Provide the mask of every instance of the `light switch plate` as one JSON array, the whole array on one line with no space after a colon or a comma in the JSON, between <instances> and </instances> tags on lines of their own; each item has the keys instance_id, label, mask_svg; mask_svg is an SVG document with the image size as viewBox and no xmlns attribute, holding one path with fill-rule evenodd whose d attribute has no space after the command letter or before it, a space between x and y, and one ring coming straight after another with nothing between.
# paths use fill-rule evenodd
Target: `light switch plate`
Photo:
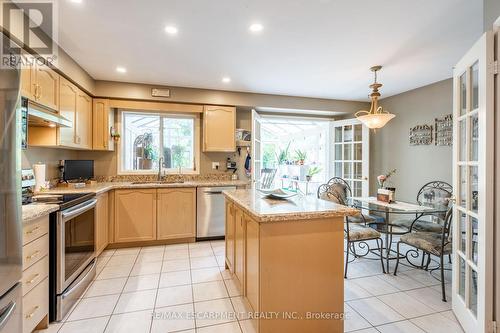
<instances>
[{"instance_id":1,"label":"light switch plate","mask_svg":"<svg viewBox=\"0 0 500 333\"><path fill-rule=\"evenodd\" d=\"M220 165L220 163L218 162L212 162L212 169L217 170L219 169Z\"/></svg>"}]
</instances>

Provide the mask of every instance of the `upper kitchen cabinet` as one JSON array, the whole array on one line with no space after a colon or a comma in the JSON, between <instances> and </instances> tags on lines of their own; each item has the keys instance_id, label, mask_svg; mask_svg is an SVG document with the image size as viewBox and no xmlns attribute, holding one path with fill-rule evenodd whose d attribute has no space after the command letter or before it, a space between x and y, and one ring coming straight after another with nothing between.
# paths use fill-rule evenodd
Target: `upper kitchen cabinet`
<instances>
[{"instance_id":1,"label":"upper kitchen cabinet","mask_svg":"<svg viewBox=\"0 0 500 333\"><path fill-rule=\"evenodd\" d=\"M60 128L59 133L59 145L69 147L77 147L76 138L75 140L77 103L79 90L76 86L65 78L60 78L60 115L69 120L73 123L73 127Z\"/></svg>"},{"instance_id":2,"label":"upper kitchen cabinet","mask_svg":"<svg viewBox=\"0 0 500 333\"><path fill-rule=\"evenodd\" d=\"M32 61L33 57L26 57L21 72L21 94L29 99L54 110L59 110L59 85L60 77L58 73L57 73L47 66L36 61Z\"/></svg>"},{"instance_id":3,"label":"upper kitchen cabinet","mask_svg":"<svg viewBox=\"0 0 500 333\"><path fill-rule=\"evenodd\" d=\"M83 91L79 90L78 92L77 99L76 125L75 128L75 140L78 148L83 149L92 149L92 98Z\"/></svg>"},{"instance_id":4,"label":"upper kitchen cabinet","mask_svg":"<svg viewBox=\"0 0 500 333\"><path fill-rule=\"evenodd\" d=\"M234 152L236 149L235 133L236 129L236 107L216 106L204 106L203 119L203 152Z\"/></svg>"},{"instance_id":5,"label":"upper kitchen cabinet","mask_svg":"<svg viewBox=\"0 0 500 333\"><path fill-rule=\"evenodd\" d=\"M114 142L111 136L111 129L114 125L114 111L110 108L108 99L93 99L93 109L92 113L93 121L92 129L93 135L93 139L92 141L94 150L99 150L114 151Z\"/></svg>"}]
</instances>

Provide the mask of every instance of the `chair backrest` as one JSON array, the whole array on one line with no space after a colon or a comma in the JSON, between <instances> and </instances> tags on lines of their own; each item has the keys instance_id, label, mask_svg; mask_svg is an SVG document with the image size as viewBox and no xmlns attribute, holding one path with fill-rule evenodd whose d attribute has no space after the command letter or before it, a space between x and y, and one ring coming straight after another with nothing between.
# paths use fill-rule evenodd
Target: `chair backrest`
<instances>
[{"instance_id":1,"label":"chair backrest","mask_svg":"<svg viewBox=\"0 0 500 333\"><path fill-rule=\"evenodd\" d=\"M433 181L424 185L419 191L417 195L417 201L421 206L425 203L442 204L447 208L449 204L449 200L452 196L453 189L451 185L446 182L442 181Z\"/></svg>"},{"instance_id":2,"label":"chair backrest","mask_svg":"<svg viewBox=\"0 0 500 333\"><path fill-rule=\"evenodd\" d=\"M265 168L267 169L261 169L261 188L264 189L268 189L272 186L277 170L275 169L269 169Z\"/></svg>"},{"instance_id":3,"label":"chair backrest","mask_svg":"<svg viewBox=\"0 0 500 333\"><path fill-rule=\"evenodd\" d=\"M352 192L350 187L348 183L343 179L339 177L332 178L325 184L320 185L317 192L317 197L321 199L332 201L343 205L347 205L347 199L352 196Z\"/></svg>"},{"instance_id":4,"label":"chair backrest","mask_svg":"<svg viewBox=\"0 0 500 333\"><path fill-rule=\"evenodd\" d=\"M442 232L442 246L444 249L444 246L451 242L452 230L452 207L450 206L447 211L445 216L444 221Z\"/></svg>"}]
</instances>

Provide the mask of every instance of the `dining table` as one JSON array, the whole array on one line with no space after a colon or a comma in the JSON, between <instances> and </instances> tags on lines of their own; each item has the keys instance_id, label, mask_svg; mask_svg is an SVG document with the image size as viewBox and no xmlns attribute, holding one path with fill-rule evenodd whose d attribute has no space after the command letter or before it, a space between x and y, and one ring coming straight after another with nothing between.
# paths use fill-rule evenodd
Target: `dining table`
<instances>
[{"instance_id":1,"label":"dining table","mask_svg":"<svg viewBox=\"0 0 500 333\"><path fill-rule=\"evenodd\" d=\"M411 231L411 227L407 229L403 227L395 225L391 223L391 217L398 216L413 220L411 226L413 226L415 222L424 216L443 216L446 212L448 208L441 203L431 202L410 203L402 201L398 201L388 202L380 201L375 197L350 197L348 200L348 205L359 210L364 214L377 215L384 217L384 221L372 223L379 232L385 234L385 243L381 250L382 256L386 261L386 271L390 273L390 260L397 259L395 255L391 255L391 252L397 252L392 249L392 235L402 235ZM385 250L385 256L383 253Z\"/></svg>"}]
</instances>

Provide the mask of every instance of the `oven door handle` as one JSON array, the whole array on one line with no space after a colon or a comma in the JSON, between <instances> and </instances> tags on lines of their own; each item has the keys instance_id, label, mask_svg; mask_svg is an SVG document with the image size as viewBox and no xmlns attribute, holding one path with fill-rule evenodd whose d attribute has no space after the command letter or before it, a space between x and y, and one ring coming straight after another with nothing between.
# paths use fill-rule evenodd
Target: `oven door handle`
<instances>
[{"instance_id":1,"label":"oven door handle","mask_svg":"<svg viewBox=\"0 0 500 333\"><path fill-rule=\"evenodd\" d=\"M69 289L64 291L63 297L70 294L81 285L84 281L88 280L87 278L92 272L92 271L96 265L96 260L93 260L91 266L90 266L85 270L87 271L84 276L80 276L76 279L78 279L78 281L75 285L70 287ZM86 271L84 270L82 273L83 273Z\"/></svg>"},{"instance_id":2,"label":"oven door handle","mask_svg":"<svg viewBox=\"0 0 500 333\"><path fill-rule=\"evenodd\" d=\"M11 316L13 312L16 307L16 302L12 301L9 304L2 309L2 312L0 316L0 330L6 325L8 320Z\"/></svg>"},{"instance_id":3,"label":"oven door handle","mask_svg":"<svg viewBox=\"0 0 500 333\"><path fill-rule=\"evenodd\" d=\"M82 213L95 207L97 201L96 199L92 199L90 200L85 202L69 209L62 211L61 214L63 220L68 220Z\"/></svg>"}]
</instances>

